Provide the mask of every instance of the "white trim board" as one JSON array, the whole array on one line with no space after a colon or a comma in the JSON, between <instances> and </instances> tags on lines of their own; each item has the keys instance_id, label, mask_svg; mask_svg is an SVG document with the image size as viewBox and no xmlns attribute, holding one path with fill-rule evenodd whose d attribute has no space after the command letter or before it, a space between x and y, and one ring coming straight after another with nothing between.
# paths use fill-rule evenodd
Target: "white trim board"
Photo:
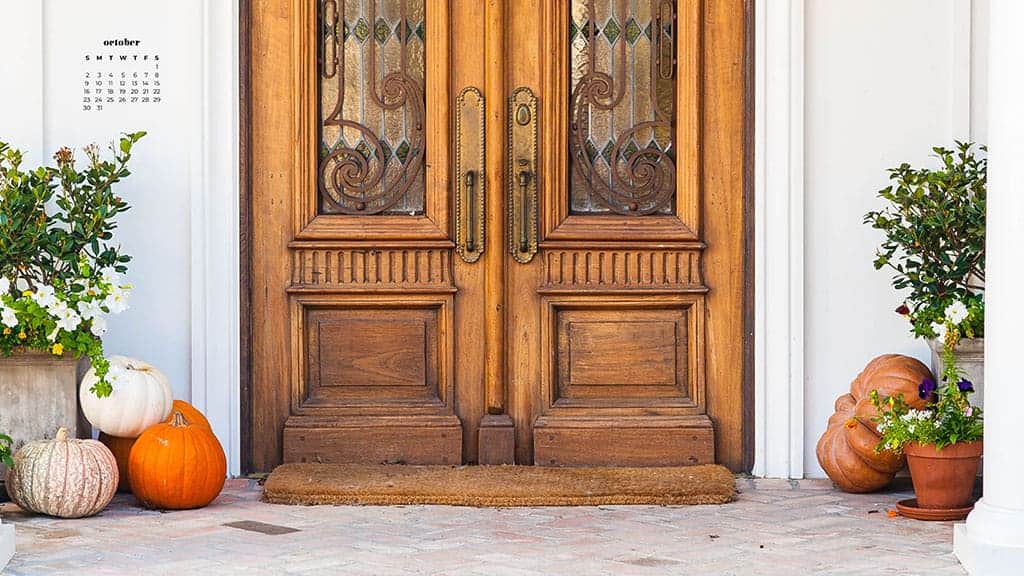
<instances>
[{"instance_id":1,"label":"white trim board","mask_svg":"<svg viewBox=\"0 0 1024 576\"><path fill-rule=\"evenodd\" d=\"M202 127L196 147L199 166L190 202L191 220L190 240L191 342L191 402L207 415L228 456L229 474L240 474L240 368L239 167L239 20L238 1L203 0L199 28L201 37L202 81L199 97L204 104L199 121Z\"/></svg>"},{"instance_id":2,"label":"white trim board","mask_svg":"<svg viewBox=\"0 0 1024 576\"><path fill-rule=\"evenodd\" d=\"M755 12L755 341L755 461L753 473L759 476L801 478L804 473L804 187L804 0L767 0L756 3Z\"/></svg>"}]
</instances>

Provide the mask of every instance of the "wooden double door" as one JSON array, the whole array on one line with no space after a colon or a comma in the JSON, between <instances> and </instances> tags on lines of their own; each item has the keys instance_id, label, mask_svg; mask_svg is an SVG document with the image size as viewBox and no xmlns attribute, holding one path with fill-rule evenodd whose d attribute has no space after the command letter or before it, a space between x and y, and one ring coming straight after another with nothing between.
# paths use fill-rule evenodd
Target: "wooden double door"
<instances>
[{"instance_id":1,"label":"wooden double door","mask_svg":"<svg viewBox=\"0 0 1024 576\"><path fill-rule=\"evenodd\" d=\"M250 219L251 384L248 404L249 468L259 472L282 462L510 463L548 465L653 465L722 462L738 470L746 465L744 436L744 104L746 6L736 0L252 0L248 12Z\"/></svg>"}]
</instances>

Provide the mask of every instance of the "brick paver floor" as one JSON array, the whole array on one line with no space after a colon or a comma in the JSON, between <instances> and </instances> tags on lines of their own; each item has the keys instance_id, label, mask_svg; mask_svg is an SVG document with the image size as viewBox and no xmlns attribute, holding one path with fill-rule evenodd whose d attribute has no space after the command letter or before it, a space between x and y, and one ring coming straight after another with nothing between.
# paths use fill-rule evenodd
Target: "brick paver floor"
<instances>
[{"instance_id":1,"label":"brick paver floor","mask_svg":"<svg viewBox=\"0 0 1024 576\"><path fill-rule=\"evenodd\" d=\"M260 503L260 487L251 480L232 480L215 503L204 510L164 513L139 509L130 497L121 496L100 516L78 520L60 520L23 514L10 503L3 505L3 520L16 526L18 552L4 574L17 575L65 574L72 575L331 575L443 574L501 576L614 574L775 575L964 575L951 552L952 525L916 521L886 514L904 494L847 495L834 490L827 481L740 480L740 500L730 505L683 507L633 506L558 508L477 509L452 507L292 507Z\"/></svg>"}]
</instances>

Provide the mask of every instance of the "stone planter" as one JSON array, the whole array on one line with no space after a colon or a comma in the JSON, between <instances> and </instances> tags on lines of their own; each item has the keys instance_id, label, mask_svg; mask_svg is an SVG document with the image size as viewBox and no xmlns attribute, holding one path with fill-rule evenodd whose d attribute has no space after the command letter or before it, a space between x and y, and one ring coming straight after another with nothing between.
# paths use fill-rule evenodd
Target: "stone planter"
<instances>
[{"instance_id":1,"label":"stone planter","mask_svg":"<svg viewBox=\"0 0 1024 576\"><path fill-rule=\"evenodd\" d=\"M9 358L0 357L0 430L12 437L12 451L16 450L27 442L47 438L53 438L59 428L64 427L72 437L91 437L91 428L80 410L78 400L78 384L81 376L88 365L88 361L72 358L56 357L51 354L39 352L15 353ZM0 464L0 478L6 469Z\"/></svg>"},{"instance_id":2,"label":"stone planter","mask_svg":"<svg viewBox=\"0 0 1024 576\"><path fill-rule=\"evenodd\" d=\"M962 375L974 384L975 393L970 396L971 403L983 408L984 392L984 339L978 339L962 339L954 351L958 369ZM931 362L933 371L939 378L944 368L943 355L943 346L941 342L936 340L930 340L929 345L932 351Z\"/></svg>"}]
</instances>

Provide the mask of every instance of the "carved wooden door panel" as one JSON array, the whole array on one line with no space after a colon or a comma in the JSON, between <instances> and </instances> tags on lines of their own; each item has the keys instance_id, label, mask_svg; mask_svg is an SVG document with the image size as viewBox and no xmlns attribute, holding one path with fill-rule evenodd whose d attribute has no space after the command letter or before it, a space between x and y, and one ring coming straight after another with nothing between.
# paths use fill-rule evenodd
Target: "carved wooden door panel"
<instances>
[{"instance_id":1,"label":"carved wooden door panel","mask_svg":"<svg viewBox=\"0 0 1024 576\"><path fill-rule=\"evenodd\" d=\"M742 468L743 260L743 0L251 0L249 15L251 214L251 336L248 469L265 471L284 461L653 465L719 461Z\"/></svg>"},{"instance_id":2,"label":"carved wooden door panel","mask_svg":"<svg viewBox=\"0 0 1024 576\"><path fill-rule=\"evenodd\" d=\"M510 139L506 187L509 206L508 363L509 406L516 433L516 461L544 465L677 465L721 461L738 468L742 466L743 161L743 55L744 3L739 0L522 0L511 3L509 30L509 125Z\"/></svg>"},{"instance_id":3,"label":"carved wooden door panel","mask_svg":"<svg viewBox=\"0 0 1024 576\"><path fill-rule=\"evenodd\" d=\"M253 0L251 7L252 316L251 469L268 470L282 461L452 463L476 459L476 426L482 416L483 281L477 260L487 244L477 206L487 186L483 155L483 97L478 88L483 83L483 53L453 39L452 29L482 30L484 14L477 3L442 0ZM457 187L468 216L457 223L453 169L477 181ZM463 146L454 146L456 129L466 133Z\"/></svg>"}]
</instances>

